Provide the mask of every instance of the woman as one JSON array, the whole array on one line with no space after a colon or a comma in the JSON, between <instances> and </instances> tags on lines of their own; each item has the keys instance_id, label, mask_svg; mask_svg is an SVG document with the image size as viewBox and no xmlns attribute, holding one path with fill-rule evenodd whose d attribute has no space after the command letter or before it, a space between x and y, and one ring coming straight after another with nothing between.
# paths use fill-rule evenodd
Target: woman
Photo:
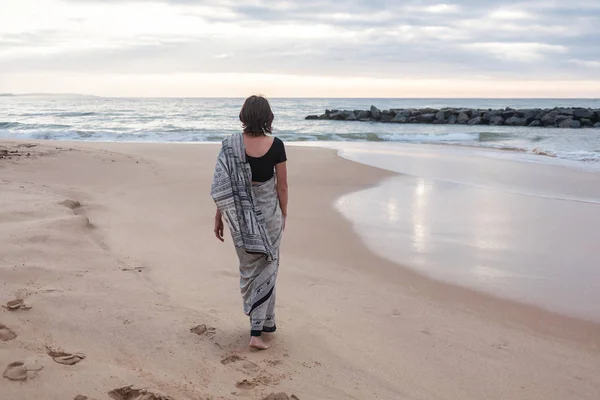
<instances>
[{"instance_id":1,"label":"woman","mask_svg":"<svg viewBox=\"0 0 600 400\"><path fill-rule=\"evenodd\" d=\"M224 140L218 157L211 189L211 194L217 206L214 228L216 238L223 242L224 218L230 230L239 260L240 284L245 314L250 317L251 331L250 347L264 350L270 347L261 338L263 332L272 333L276 331L275 316L275 285L279 264L279 248L287 216L288 191L285 148L283 142L277 138L271 136L274 116L267 100L260 96L250 96L245 102L239 115L243 128L243 133L236 133Z\"/></svg>"}]
</instances>

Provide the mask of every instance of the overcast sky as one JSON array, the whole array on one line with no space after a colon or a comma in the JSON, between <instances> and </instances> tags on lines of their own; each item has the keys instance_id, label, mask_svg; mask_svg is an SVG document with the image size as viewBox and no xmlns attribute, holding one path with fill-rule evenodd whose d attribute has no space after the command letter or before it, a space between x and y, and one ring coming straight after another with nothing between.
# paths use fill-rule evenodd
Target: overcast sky
<instances>
[{"instance_id":1,"label":"overcast sky","mask_svg":"<svg viewBox=\"0 0 600 400\"><path fill-rule=\"evenodd\" d=\"M255 92L281 97L305 96L326 97L342 96L355 97L600 97L600 0L541 0L458 1L326 0L267 1L263 0L146 0L0 0L0 92L68 92L122 96L243 96Z\"/></svg>"}]
</instances>

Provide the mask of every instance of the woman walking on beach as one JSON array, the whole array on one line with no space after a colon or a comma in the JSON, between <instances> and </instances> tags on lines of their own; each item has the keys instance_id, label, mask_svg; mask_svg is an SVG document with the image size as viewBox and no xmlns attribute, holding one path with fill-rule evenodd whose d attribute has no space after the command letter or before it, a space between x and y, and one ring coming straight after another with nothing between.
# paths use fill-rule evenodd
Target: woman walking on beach
<instances>
[{"instance_id":1,"label":"woman walking on beach","mask_svg":"<svg viewBox=\"0 0 600 400\"><path fill-rule=\"evenodd\" d=\"M245 102L239 115L244 132L236 133L224 140L218 157L211 189L211 194L217 206L214 229L217 240L224 241L224 229L223 218L228 225L239 260L240 282L244 312L250 317L251 331L250 347L264 350L270 346L261 339L262 332L272 333L276 331L275 314L275 286L279 264L279 248L286 221L288 197L288 193L285 146L280 139L270 136L274 117L268 102L263 96L250 96Z\"/></svg>"}]
</instances>

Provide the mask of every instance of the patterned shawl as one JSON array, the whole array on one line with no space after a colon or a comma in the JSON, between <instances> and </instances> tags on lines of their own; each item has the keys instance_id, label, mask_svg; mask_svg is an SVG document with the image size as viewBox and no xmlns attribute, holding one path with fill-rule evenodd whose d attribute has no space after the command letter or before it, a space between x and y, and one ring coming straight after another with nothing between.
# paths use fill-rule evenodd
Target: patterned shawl
<instances>
[{"instance_id":1,"label":"patterned shawl","mask_svg":"<svg viewBox=\"0 0 600 400\"><path fill-rule=\"evenodd\" d=\"M276 258L276 251L273 247L265 228L265 221L261 210L255 204L252 188L252 176L250 166L246 161L246 156L242 133L236 133L223 140L221 150L217 159L211 190L211 195L229 227L235 247L242 248L249 253L259 253L267 256L267 260L271 261Z\"/></svg>"}]
</instances>

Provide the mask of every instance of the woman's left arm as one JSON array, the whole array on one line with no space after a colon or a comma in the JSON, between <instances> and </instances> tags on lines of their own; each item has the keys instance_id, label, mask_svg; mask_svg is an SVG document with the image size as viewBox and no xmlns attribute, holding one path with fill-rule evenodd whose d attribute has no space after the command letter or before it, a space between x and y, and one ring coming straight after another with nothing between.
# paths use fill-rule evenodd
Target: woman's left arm
<instances>
[{"instance_id":1,"label":"woman's left arm","mask_svg":"<svg viewBox=\"0 0 600 400\"><path fill-rule=\"evenodd\" d=\"M216 210L214 225L214 231L216 238L222 242L224 242L224 226L222 218L222 215L219 209Z\"/></svg>"}]
</instances>

